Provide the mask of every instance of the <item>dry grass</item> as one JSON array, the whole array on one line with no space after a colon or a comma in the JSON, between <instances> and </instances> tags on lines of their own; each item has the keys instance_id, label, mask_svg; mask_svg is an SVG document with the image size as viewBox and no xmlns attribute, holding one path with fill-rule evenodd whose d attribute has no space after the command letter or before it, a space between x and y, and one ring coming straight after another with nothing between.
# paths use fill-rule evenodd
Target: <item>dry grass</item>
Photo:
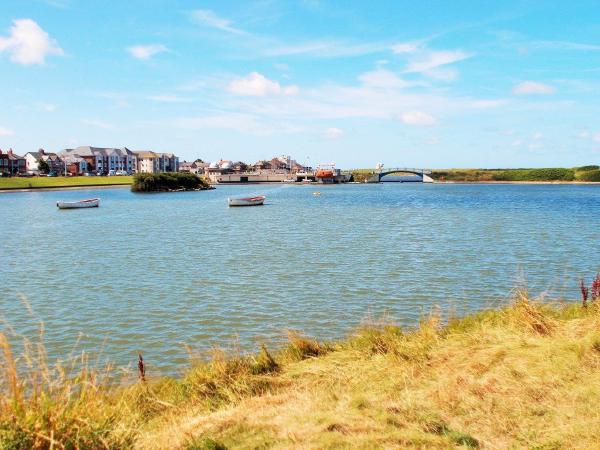
<instances>
[{"instance_id":1,"label":"dry grass","mask_svg":"<svg viewBox=\"0 0 600 450\"><path fill-rule=\"evenodd\" d=\"M240 356L232 358L217 352L210 362L195 366L183 380L164 379L123 388L108 388L101 375L84 370L75 377L55 369L43 368L39 374L26 377L16 371L19 366L6 339L0 340L4 354L2 387L8 394L0 404L0 440L5 448L141 448L148 449L297 448L599 448L600 413L600 309L594 302L584 309L578 305L546 305L531 300L519 293L511 306L500 310L481 312L442 326L435 316L427 317L416 330L402 330L392 324L374 324L362 328L343 342L329 346L291 332L289 347L272 356L264 346L256 357Z\"/></svg>"}]
</instances>

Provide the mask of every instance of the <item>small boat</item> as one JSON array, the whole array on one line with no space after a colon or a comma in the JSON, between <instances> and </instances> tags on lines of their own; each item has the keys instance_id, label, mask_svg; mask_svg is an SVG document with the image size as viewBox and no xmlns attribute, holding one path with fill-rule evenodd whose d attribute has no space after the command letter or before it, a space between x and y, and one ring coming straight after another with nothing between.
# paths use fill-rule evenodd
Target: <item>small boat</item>
<instances>
[{"instance_id":1,"label":"small boat","mask_svg":"<svg viewBox=\"0 0 600 450\"><path fill-rule=\"evenodd\" d=\"M56 206L60 209L69 209L86 208L99 207L99 198L93 198L95 199L90 199L78 201L70 202L58 201Z\"/></svg>"},{"instance_id":2,"label":"small boat","mask_svg":"<svg viewBox=\"0 0 600 450\"><path fill-rule=\"evenodd\" d=\"M235 206L254 206L263 205L264 201L266 197L264 196L255 196L257 197L239 198L228 198L228 204L230 207Z\"/></svg>"},{"instance_id":3,"label":"small boat","mask_svg":"<svg viewBox=\"0 0 600 450\"><path fill-rule=\"evenodd\" d=\"M322 194L318 191L314 192L313 191L313 196L319 196Z\"/></svg>"}]
</instances>

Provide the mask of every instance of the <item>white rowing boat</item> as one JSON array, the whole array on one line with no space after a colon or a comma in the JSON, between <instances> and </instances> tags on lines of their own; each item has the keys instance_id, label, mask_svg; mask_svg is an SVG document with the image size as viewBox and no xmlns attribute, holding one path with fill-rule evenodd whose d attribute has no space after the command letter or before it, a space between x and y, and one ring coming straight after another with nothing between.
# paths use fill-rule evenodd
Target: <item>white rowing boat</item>
<instances>
[{"instance_id":1,"label":"white rowing boat","mask_svg":"<svg viewBox=\"0 0 600 450\"><path fill-rule=\"evenodd\" d=\"M264 196L255 196L257 197L239 198L228 198L228 204L231 208L231 206L254 206L263 205L264 201L266 197Z\"/></svg>"},{"instance_id":2,"label":"white rowing boat","mask_svg":"<svg viewBox=\"0 0 600 450\"><path fill-rule=\"evenodd\" d=\"M86 208L99 207L99 198L93 198L95 199L90 199L78 201L70 202L58 201L56 206L60 209L71 209Z\"/></svg>"}]
</instances>

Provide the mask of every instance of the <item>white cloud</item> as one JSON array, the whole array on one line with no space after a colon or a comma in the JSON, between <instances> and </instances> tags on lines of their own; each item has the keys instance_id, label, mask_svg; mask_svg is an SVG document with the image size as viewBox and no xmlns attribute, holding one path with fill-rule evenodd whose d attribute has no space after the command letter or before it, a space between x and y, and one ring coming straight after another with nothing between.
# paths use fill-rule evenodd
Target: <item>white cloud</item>
<instances>
[{"instance_id":1,"label":"white cloud","mask_svg":"<svg viewBox=\"0 0 600 450\"><path fill-rule=\"evenodd\" d=\"M423 74L432 79L445 82L450 82L456 80L458 77L458 71L453 68L449 68L440 67L428 70L423 72Z\"/></svg>"},{"instance_id":2,"label":"white cloud","mask_svg":"<svg viewBox=\"0 0 600 450\"><path fill-rule=\"evenodd\" d=\"M334 127L333 127L326 129L324 133L324 137L328 139L337 139L343 137L344 133L342 129Z\"/></svg>"},{"instance_id":3,"label":"white cloud","mask_svg":"<svg viewBox=\"0 0 600 450\"><path fill-rule=\"evenodd\" d=\"M454 51L430 51L421 56L415 58L410 61L406 69L406 72L427 72L433 69L467 59L473 55L460 50L456 50Z\"/></svg>"},{"instance_id":4,"label":"white cloud","mask_svg":"<svg viewBox=\"0 0 600 450\"><path fill-rule=\"evenodd\" d=\"M293 85L282 87L279 82L268 79L263 75L257 72L252 72L244 77L236 79L230 82L227 88L228 91L238 95L249 96L289 95L294 95L298 93L298 87Z\"/></svg>"},{"instance_id":5,"label":"white cloud","mask_svg":"<svg viewBox=\"0 0 600 450\"><path fill-rule=\"evenodd\" d=\"M506 105L508 101L504 99L496 99L492 100L473 100L470 104L471 107L477 109L487 109L494 108ZM510 135L509 132L505 132L506 135ZM511 132L514 134L514 131Z\"/></svg>"},{"instance_id":6,"label":"white cloud","mask_svg":"<svg viewBox=\"0 0 600 450\"><path fill-rule=\"evenodd\" d=\"M412 84L402 79L392 72L382 68L377 68L379 69L364 73L359 76L359 80L366 86L380 88L401 88L409 86Z\"/></svg>"},{"instance_id":7,"label":"white cloud","mask_svg":"<svg viewBox=\"0 0 600 450\"><path fill-rule=\"evenodd\" d=\"M538 94L552 94L556 92L556 88L552 86L543 83L531 81L525 81L520 83L514 87L512 92L517 95Z\"/></svg>"},{"instance_id":8,"label":"white cloud","mask_svg":"<svg viewBox=\"0 0 600 450\"><path fill-rule=\"evenodd\" d=\"M586 130L580 132L577 136L581 139L586 140L590 140L597 143L600 143L600 133L593 133Z\"/></svg>"},{"instance_id":9,"label":"white cloud","mask_svg":"<svg viewBox=\"0 0 600 450\"><path fill-rule=\"evenodd\" d=\"M531 43L531 47L535 49L540 48L554 49L559 50L571 50L594 51L600 51L600 45L594 44L583 43L564 41L536 41Z\"/></svg>"},{"instance_id":10,"label":"white cloud","mask_svg":"<svg viewBox=\"0 0 600 450\"><path fill-rule=\"evenodd\" d=\"M10 136L14 134L14 133L11 129L1 126L0 127L0 136Z\"/></svg>"},{"instance_id":11,"label":"white cloud","mask_svg":"<svg viewBox=\"0 0 600 450\"><path fill-rule=\"evenodd\" d=\"M356 44L348 42L324 40L318 41L311 41L298 44L270 45L260 52L263 56L272 57L289 56L308 55L314 57L329 58L358 56L376 53L384 51L388 48L385 44L379 43L364 43Z\"/></svg>"},{"instance_id":12,"label":"white cloud","mask_svg":"<svg viewBox=\"0 0 600 450\"><path fill-rule=\"evenodd\" d=\"M176 90L183 91L196 91L200 90L209 86L209 82L207 80L201 79L197 79L199 80L192 80L182 84L177 87L176 86Z\"/></svg>"},{"instance_id":13,"label":"white cloud","mask_svg":"<svg viewBox=\"0 0 600 450\"><path fill-rule=\"evenodd\" d=\"M404 123L409 125L426 126L434 125L437 121L434 117L426 113L419 111L408 111L410 112L405 112L400 115L400 120Z\"/></svg>"},{"instance_id":14,"label":"white cloud","mask_svg":"<svg viewBox=\"0 0 600 450\"><path fill-rule=\"evenodd\" d=\"M156 102L167 103L183 103L190 102L191 100L187 98L179 96L173 95L154 95L156 96L151 96L147 97L148 99Z\"/></svg>"},{"instance_id":15,"label":"white cloud","mask_svg":"<svg viewBox=\"0 0 600 450\"><path fill-rule=\"evenodd\" d=\"M80 121L84 124L95 127L105 129L112 129L115 127L111 124L100 120L90 119L83 119Z\"/></svg>"},{"instance_id":16,"label":"white cloud","mask_svg":"<svg viewBox=\"0 0 600 450\"><path fill-rule=\"evenodd\" d=\"M141 60L148 60L157 54L162 53L168 51L167 47L161 44L154 44L150 45L139 45L128 47L128 52L134 57Z\"/></svg>"},{"instance_id":17,"label":"white cloud","mask_svg":"<svg viewBox=\"0 0 600 450\"><path fill-rule=\"evenodd\" d=\"M47 112L53 112L57 109L56 105L52 104L40 103L39 105L40 109L41 109Z\"/></svg>"},{"instance_id":18,"label":"white cloud","mask_svg":"<svg viewBox=\"0 0 600 450\"><path fill-rule=\"evenodd\" d=\"M276 69L281 71L284 72L289 72L290 70L290 68L288 64L282 63L274 63L273 65Z\"/></svg>"},{"instance_id":19,"label":"white cloud","mask_svg":"<svg viewBox=\"0 0 600 450\"><path fill-rule=\"evenodd\" d=\"M523 143L523 141L519 139L515 140L514 140L511 145L513 147L521 147Z\"/></svg>"},{"instance_id":20,"label":"white cloud","mask_svg":"<svg viewBox=\"0 0 600 450\"><path fill-rule=\"evenodd\" d=\"M34 21L30 19L13 20L9 37L0 37L0 53L5 51L9 53L11 61L25 65L40 64L44 64L47 56L52 55L60 56L64 54L63 50L59 47L57 42L53 39Z\"/></svg>"},{"instance_id":21,"label":"white cloud","mask_svg":"<svg viewBox=\"0 0 600 450\"><path fill-rule=\"evenodd\" d=\"M533 132L532 138L535 140L541 140L543 138L543 134L540 132L535 132L534 134Z\"/></svg>"},{"instance_id":22,"label":"white cloud","mask_svg":"<svg viewBox=\"0 0 600 450\"><path fill-rule=\"evenodd\" d=\"M285 122L265 120L253 114L240 113L234 112L226 112L207 116L191 117L183 117L175 119L174 126L179 128L191 130L208 129L229 129L244 133L262 136L271 135L277 133L285 133L283 134L302 132L303 128Z\"/></svg>"},{"instance_id":23,"label":"white cloud","mask_svg":"<svg viewBox=\"0 0 600 450\"><path fill-rule=\"evenodd\" d=\"M220 17L215 13L213 11L209 10L198 9L191 12L190 15L193 21L206 26L230 33L240 35L249 34L244 31L233 26L231 21L227 19Z\"/></svg>"},{"instance_id":24,"label":"white cloud","mask_svg":"<svg viewBox=\"0 0 600 450\"><path fill-rule=\"evenodd\" d=\"M417 52L422 47L422 43L418 42L405 42L401 43L398 43L392 46L393 53L398 54L408 54Z\"/></svg>"},{"instance_id":25,"label":"white cloud","mask_svg":"<svg viewBox=\"0 0 600 450\"><path fill-rule=\"evenodd\" d=\"M51 6L61 9L66 9L69 5L69 4L68 0L44 0L45 3Z\"/></svg>"}]
</instances>

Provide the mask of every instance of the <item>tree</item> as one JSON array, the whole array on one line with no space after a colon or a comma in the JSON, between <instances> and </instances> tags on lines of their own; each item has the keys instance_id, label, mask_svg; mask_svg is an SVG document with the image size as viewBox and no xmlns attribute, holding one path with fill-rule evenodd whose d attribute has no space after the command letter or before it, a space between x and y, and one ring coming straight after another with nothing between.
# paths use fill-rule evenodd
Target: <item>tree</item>
<instances>
[{"instance_id":1,"label":"tree","mask_svg":"<svg viewBox=\"0 0 600 450\"><path fill-rule=\"evenodd\" d=\"M49 165L48 164L45 160L40 158L38 161L38 170L43 173L48 173L50 169Z\"/></svg>"}]
</instances>

